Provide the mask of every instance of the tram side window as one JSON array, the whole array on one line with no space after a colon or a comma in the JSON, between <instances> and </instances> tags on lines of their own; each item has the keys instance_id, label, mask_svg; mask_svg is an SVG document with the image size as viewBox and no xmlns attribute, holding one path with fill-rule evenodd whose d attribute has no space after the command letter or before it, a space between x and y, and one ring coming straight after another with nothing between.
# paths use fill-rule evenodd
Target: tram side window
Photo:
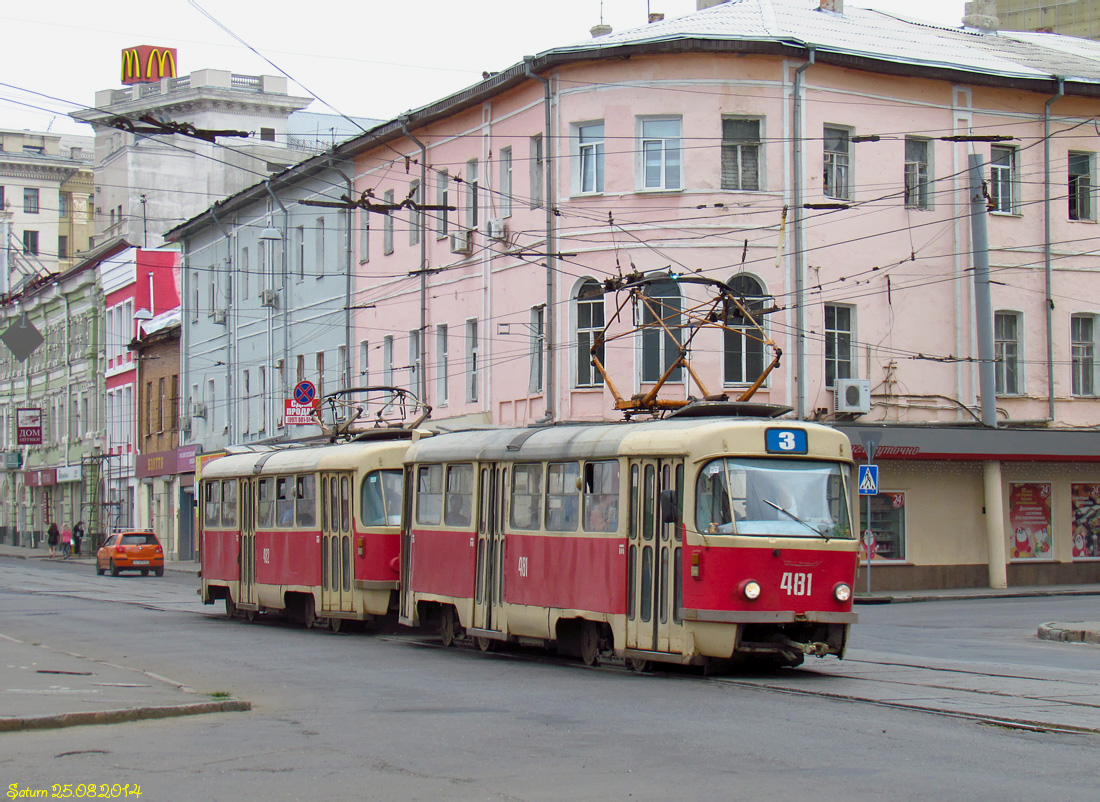
<instances>
[{"instance_id":1,"label":"tram side window","mask_svg":"<svg viewBox=\"0 0 1100 802\"><path fill-rule=\"evenodd\" d=\"M542 473L542 464L517 464L513 469L511 501L511 526L516 529L534 530L540 527Z\"/></svg>"},{"instance_id":2,"label":"tram side window","mask_svg":"<svg viewBox=\"0 0 1100 802\"><path fill-rule=\"evenodd\" d=\"M348 531L351 525L350 516L350 482L348 476L342 476L340 479L340 511L341 531Z\"/></svg>"},{"instance_id":3,"label":"tram side window","mask_svg":"<svg viewBox=\"0 0 1100 802\"><path fill-rule=\"evenodd\" d=\"M443 484L443 468L439 465L419 467L417 482L416 520L418 524L438 525L442 518Z\"/></svg>"},{"instance_id":4,"label":"tram side window","mask_svg":"<svg viewBox=\"0 0 1100 802\"><path fill-rule=\"evenodd\" d=\"M261 528L269 528L274 526L274 488L275 480L271 478L261 478L258 483L257 526Z\"/></svg>"},{"instance_id":5,"label":"tram side window","mask_svg":"<svg viewBox=\"0 0 1100 802\"><path fill-rule=\"evenodd\" d=\"M738 519L745 518L746 476L744 471L729 470L725 461L716 460L707 464L700 474L696 494L696 526L701 532L731 534L734 530L733 524L735 512Z\"/></svg>"},{"instance_id":6,"label":"tram side window","mask_svg":"<svg viewBox=\"0 0 1100 802\"><path fill-rule=\"evenodd\" d=\"M619 465L616 460L585 463L584 470L583 497L584 527L586 531L597 532L615 532L618 526L619 484Z\"/></svg>"},{"instance_id":7,"label":"tram side window","mask_svg":"<svg viewBox=\"0 0 1100 802\"><path fill-rule=\"evenodd\" d=\"M316 478L312 475L301 475L296 477L296 525L300 527L312 527L316 525L317 500L316 493Z\"/></svg>"},{"instance_id":8,"label":"tram side window","mask_svg":"<svg viewBox=\"0 0 1100 802\"><path fill-rule=\"evenodd\" d=\"M446 496L444 518L444 523L448 526L468 527L472 520L473 494L473 465L457 465L447 467Z\"/></svg>"},{"instance_id":9,"label":"tram side window","mask_svg":"<svg viewBox=\"0 0 1100 802\"><path fill-rule=\"evenodd\" d=\"M294 525L294 504L293 481L291 477L277 477L276 482L276 506L277 520L280 527Z\"/></svg>"},{"instance_id":10,"label":"tram side window","mask_svg":"<svg viewBox=\"0 0 1100 802\"><path fill-rule=\"evenodd\" d=\"M223 526L235 528L237 523L237 484L236 480L223 480L222 485L222 522Z\"/></svg>"},{"instance_id":11,"label":"tram side window","mask_svg":"<svg viewBox=\"0 0 1100 802\"><path fill-rule=\"evenodd\" d=\"M552 463L547 466L546 529L553 531L572 532L577 530L579 518L579 466L575 461L566 463Z\"/></svg>"},{"instance_id":12,"label":"tram side window","mask_svg":"<svg viewBox=\"0 0 1100 802\"><path fill-rule=\"evenodd\" d=\"M386 470L368 473L362 482L361 491L361 517L364 526L392 526L400 524L403 479L401 470Z\"/></svg>"},{"instance_id":13,"label":"tram side window","mask_svg":"<svg viewBox=\"0 0 1100 802\"><path fill-rule=\"evenodd\" d=\"M220 516L221 484L217 481L210 481L205 483L204 514L204 525L207 527L216 527L220 525Z\"/></svg>"}]
</instances>

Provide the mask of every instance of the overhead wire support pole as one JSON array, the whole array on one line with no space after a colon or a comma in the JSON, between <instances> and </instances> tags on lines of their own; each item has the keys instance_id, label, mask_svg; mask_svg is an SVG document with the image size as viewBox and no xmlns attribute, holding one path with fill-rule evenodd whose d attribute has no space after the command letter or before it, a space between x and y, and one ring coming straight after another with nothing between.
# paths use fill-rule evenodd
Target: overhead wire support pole
<instances>
[{"instance_id":1,"label":"overhead wire support pole","mask_svg":"<svg viewBox=\"0 0 1100 802\"><path fill-rule=\"evenodd\" d=\"M968 154L972 249L974 264L975 312L979 357L979 389L982 424L993 428L997 427L996 410L996 382L992 304L991 299L987 225L988 203L983 190L982 159L979 154Z\"/></svg>"},{"instance_id":2,"label":"overhead wire support pole","mask_svg":"<svg viewBox=\"0 0 1100 802\"><path fill-rule=\"evenodd\" d=\"M793 91L793 129L792 133L793 159L792 169L793 177L793 216L795 263L795 304L796 308L795 341L796 351L795 362L797 382L796 399L796 417L801 420L806 418L806 376L804 286L804 257L802 201L803 116L802 101L802 75L815 61L815 50L811 46L808 50L807 61L795 71Z\"/></svg>"},{"instance_id":3,"label":"overhead wire support pole","mask_svg":"<svg viewBox=\"0 0 1100 802\"><path fill-rule=\"evenodd\" d=\"M426 363L427 313L427 239L426 216L422 208L417 211L418 236L420 247L420 305L418 356L419 364L417 368L418 385L417 392L420 398L427 401ZM420 149L420 182L419 191L421 200L428 198L427 177L427 149L423 142L414 136L408 129L408 117L400 117L399 122L406 138Z\"/></svg>"}]
</instances>

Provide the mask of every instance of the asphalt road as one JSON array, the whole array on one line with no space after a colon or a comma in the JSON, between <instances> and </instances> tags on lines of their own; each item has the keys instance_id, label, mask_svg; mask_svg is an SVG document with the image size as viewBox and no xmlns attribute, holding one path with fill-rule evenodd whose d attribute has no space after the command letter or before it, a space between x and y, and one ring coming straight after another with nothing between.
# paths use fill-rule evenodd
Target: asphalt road
<instances>
[{"instance_id":1,"label":"asphalt road","mask_svg":"<svg viewBox=\"0 0 1100 802\"><path fill-rule=\"evenodd\" d=\"M190 576L97 578L88 567L0 559L0 633L146 670L183 682L204 694L228 693L253 702L252 712L0 735L0 779L5 790L50 788L53 783L140 784L143 799L668 799L725 799L805 795L820 799L1095 799L1098 736L987 725L979 718L918 712L887 697L865 702L830 692L843 686L887 688L883 680L929 665L932 679L917 679L910 687L929 693L947 677L1046 676L1080 690L1076 713L1095 720L1100 648L1036 641L1034 627L1046 620L1074 620L1095 612L1096 598L943 602L862 608L848 663L812 661L805 670L764 677L706 678L691 672L642 676L615 669L594 669L526 653L495 655L441 648L429 637L312 632L275 622L226 621L217 609L199 605ZM991 712L1017 705L1023 697L982 695ZM878 678L849 678L865 670Z\"/></svg>"}]
</instances>

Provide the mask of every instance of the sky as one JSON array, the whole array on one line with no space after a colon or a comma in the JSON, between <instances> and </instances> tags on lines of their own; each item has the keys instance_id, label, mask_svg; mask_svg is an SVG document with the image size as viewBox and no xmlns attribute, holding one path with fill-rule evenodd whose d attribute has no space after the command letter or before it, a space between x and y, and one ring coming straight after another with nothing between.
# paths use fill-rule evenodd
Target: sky
<instances>
[{"instance_id":1,"label":"sky","mask_svg":"<svg viewBox=\"0 0 1100 802\"><path fill-rule=\"evenodd\" d=\"M523 56L589 38L589 28L602 20L619 32L645 24L650 10L673 18L695 11L696 0L407 0L398 3L373 0L328 0L315 6L296 0L157 0L153 2L41 0L37 3L5 3L0 13L0 128L91 135L91 128L67 118L67 113L94 103L95 91L120 87L120 53L124 48L144 44L178 48L178 75L209 68L250 75L286 73L291 79L290 93L317 98L308 110L389 119L477 82L484 71L498 71L521 61ZM847 0L847 5L877 9L950 26L960 25L964 0Z\"/></svg>"}]
</instances>

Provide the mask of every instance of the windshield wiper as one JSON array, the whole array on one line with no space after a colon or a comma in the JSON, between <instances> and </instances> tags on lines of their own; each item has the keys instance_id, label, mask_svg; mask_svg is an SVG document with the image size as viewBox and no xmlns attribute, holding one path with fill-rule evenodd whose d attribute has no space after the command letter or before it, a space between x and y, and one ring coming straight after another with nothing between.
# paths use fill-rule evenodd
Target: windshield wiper
<instances>
[{"instance_id":1,"label":"windshield wiper","mask_svg":"<svg viewBox=\"0 0 1100 802\"><path fill-rule=\"evenodd\" d=\"M823 532L818 529L778 504L764 497L763 501L767 504L778 510L809 529L821 537L828 543L829 537Z\"/></svg>"}]
</instances>

